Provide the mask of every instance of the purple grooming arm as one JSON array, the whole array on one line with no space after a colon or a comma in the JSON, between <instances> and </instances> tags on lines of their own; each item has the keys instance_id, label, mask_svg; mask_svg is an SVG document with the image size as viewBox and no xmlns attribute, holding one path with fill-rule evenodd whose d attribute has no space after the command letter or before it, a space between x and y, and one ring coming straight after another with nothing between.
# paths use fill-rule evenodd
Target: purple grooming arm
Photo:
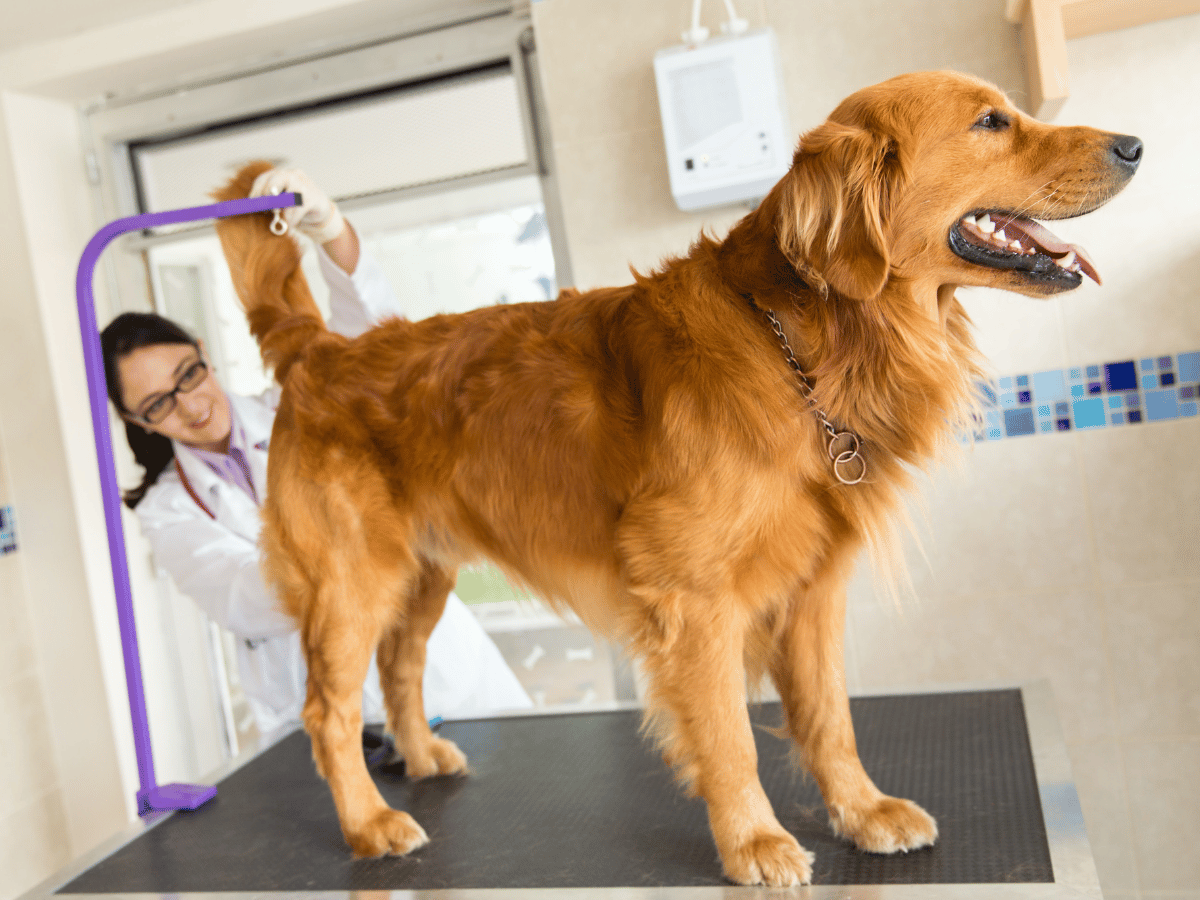
<instances>
[{"instance_id":1,"label":"purple grooming arm","mask_svg":"<svg viewBox=\"0 0 1200 900\"><path fill-rule=\"evenodd\" d=\"M107 406L106 384L92 288L94 269L102 252L112 240L124 233L164 225L253 213L301 205L300 194L283 193L254 198L228 201L205 206L133 216L112 221L97 232L86 245L79 264L76 281L77 303L115 592L140 785L136 800L141 817L157 811L195 809L216 795L216 786L181 784L158 785L156 781L121 518L121 501L116 479Z\"/></svg>"}]
</instances>

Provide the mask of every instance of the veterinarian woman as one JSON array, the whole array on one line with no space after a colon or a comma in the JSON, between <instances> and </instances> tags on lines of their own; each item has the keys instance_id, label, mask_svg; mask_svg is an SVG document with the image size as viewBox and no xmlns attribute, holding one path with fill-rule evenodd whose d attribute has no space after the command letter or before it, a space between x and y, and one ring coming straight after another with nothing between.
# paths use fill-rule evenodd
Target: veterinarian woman
<instances>
[{"instance_id":1,"label":"veterinarian woman","mask_svg":"<svg viewBox=\"0 0 1200 900\"><path fill-rule=\"evenodd\" d=\"M126 313L117 317L101 334L109 397L126 424L127 439L137 461L146 471L142 485L125 493L125 503L135 510L156 562L213 620L237 636L240 677L262 735L299 720L305 697L306 673L297 626L279 607L259 568L259 509L266 486L267 451L279 388L254 399L225 393L200 343L168 319L151 314ZM310 236L316 245L321 271L330 288L330 328L353 338L384 317L402 313L378 265L360 253L358 238L332 201L298 169L274 169L258 177L252 195L293 191L302 194L303 205L283 211L288 225ZM423 692L427 717L466 717L504 708L530 707L531 702L495 646L461 600L451 593L443 616L429 640ZM385 720L377 670L373 660L363 694L365 722Z\"/></svg>"}]
</instances>

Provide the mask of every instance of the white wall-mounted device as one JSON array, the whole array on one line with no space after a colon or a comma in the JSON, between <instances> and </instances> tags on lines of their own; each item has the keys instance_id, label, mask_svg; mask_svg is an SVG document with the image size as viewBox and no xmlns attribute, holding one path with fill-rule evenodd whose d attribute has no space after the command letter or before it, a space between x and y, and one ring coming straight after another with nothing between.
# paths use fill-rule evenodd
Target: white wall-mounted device
<instances>
[{"instance_id":1,"label":"white wall-mounted device","mask_svg":"<svg viewBox=\"0 0 1200 900\"><path fill-rule=\"evenodd\" d=\"M679 208L688 211L760 198L788 171L794 147L787 121L776 37L768 27L659 50L653 61L662 118L671 191Z\"/></svg>"}]
</instances>

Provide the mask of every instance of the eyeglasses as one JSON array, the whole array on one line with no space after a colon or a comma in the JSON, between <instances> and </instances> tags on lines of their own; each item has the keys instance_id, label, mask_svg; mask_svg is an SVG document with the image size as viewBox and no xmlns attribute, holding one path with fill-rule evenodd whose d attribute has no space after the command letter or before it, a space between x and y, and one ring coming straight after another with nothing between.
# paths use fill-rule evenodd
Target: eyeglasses
<instances>
[{"instance_id":1,"label":"eyeglasses","mask_svg":"<svg viewBox=\"0 0 1200 900\"><path fill-rule=\"evenodd\" d=\"M144 407L141 414L130 414L129 418L145 424L156 425L162 422L173 412L177 405L177 394L189 392L199 386L207 377L209 370L208 365L203 359L199 359L186 369L171 391L158 396L149 406Z\"/></svg>"}]
</instances>

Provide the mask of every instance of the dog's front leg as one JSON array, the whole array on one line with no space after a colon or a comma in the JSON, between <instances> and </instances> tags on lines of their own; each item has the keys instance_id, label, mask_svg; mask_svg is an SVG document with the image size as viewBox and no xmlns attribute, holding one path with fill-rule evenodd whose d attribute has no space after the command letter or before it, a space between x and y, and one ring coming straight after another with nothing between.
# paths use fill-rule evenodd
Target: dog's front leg
<instances>
[{"instance_id":1,"label":"dog's front leg","mask_svg":"<svg viewBox=\"0 0 1200 900\"><path fill-rule=\"evenodd\" d=\"M407 599L403 615L383 636L376 656L387 713L389 730L393 734L398 752L404 757L407 776L414 779L464 772L467 765L467 759L453 742L433 735L426 718L423 697L423 679L425 668L427 642L444 611L448 595L454 584L453 576L444 570L427 563L415 584L413 594Z\"/></svg>"},{"instance_id":2,"label":"dog's front leg","mask_svg":"<svg viewBox=\"0 0 1200 900\"><path fill-rule=\"evenodd\" d=\"M727 876L736 883L790 886L810 882L812 857L777 820L757 775L757 753L746 706L743 660L743 624L739 621L740 611L714 598L676 597L659 599L672 608L666 617L676 622L641 644L650 685L651 721L656 724L666 760L675 767L683 780L706 801L713 835Z\"/></svg>"},{"instance_id":3,"label":"dog's front leg","mask_svg":"<svg viewBox=\"0 0 1200 900\"><path fill-rule=\"evenodd\" d=\"M859 761L845 684L843 648L845 593L840 583L830 578L804 588L792 598L771 665L771 676L782 699L787 730L798 744L824 798L834 832L851 840L860 849L881 854L905 851L933 844L938 836L936 822L912 801L886 796L874 784Z\"/></svg>"},{"instance_id":4,"label":"dog's front leg","mask_svg":"<svg viewBox=\"0 0 1200 900\"><path fill-rule=\"evenodd\" d=\"M429 842L426 833L409 814L389 808L369 775L361 745L362 723L361 691L379 635L360 618L346 612L350 604L322 603L324 615L315 615L303 624L302 632L306 661L309 669L307 698L303 713L305 727L311 739L317 770L329 783L344 836L357 856L377 856L387 853L404 854Z\"/></svg>"}]
</instances>

